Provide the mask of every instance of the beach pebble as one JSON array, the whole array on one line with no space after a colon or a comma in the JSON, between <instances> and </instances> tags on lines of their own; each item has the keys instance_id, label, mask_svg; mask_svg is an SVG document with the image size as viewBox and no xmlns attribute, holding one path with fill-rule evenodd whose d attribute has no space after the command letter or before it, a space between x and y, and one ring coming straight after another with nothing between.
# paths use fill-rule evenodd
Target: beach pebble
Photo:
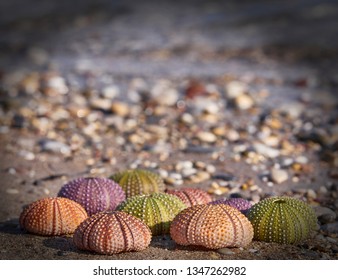
<instances>
[{"instance_id":1,"label":"beach pebble","mask_svg":"<svg viewBox=\"0 0 338 280\"><path fill-rule=\"evenodd\" d=\"M102 98L93 98L92 100L91 98L90 104L93 109L103 110L107 111L110 110L112 105L111 100Z\"/></svg>"},{"instance_id":2,"label":"beach pebble","mask_svg":"<svg viewBox=\"0 0 338 280\"><path fill-rule=\"evenodd\" d=\"M119 116L124 117L128 115L130 111L130 109L129 105L123 102L114 102L111 106L111 108L112 112Z\"/></svg>"},{"instance_id":3,"label":"beach pebble","mask_svg":"<svg viewBox=\"0 0 338 280\"><path fill-rule=\"evenodd\" d=\"M321 229L324 231L335 234L338 234L338 222L333 222L335 223L329 223L322 226Z\"/></svg>"},{"instance_id":4,"label":"beach pebble","mask_svg":"<svg viewBox=\"0 0 338 280\"><path fill-rule=\"evenodd\" d=\"M288 175L287 171L280 169L273 168L270 174L272 181L279 184L287 180L288 180Z\"/></svg>"},{"instance_id":5,"label":"beach pebble","mask_svg":"<svg viewBox=\"0 0 338 280\"><path fill-rule=\"evenodd\" d=\"M6 193L11 194L17 194L20 192L18 190L13 188L10 188L6 190Z\"/></svg>"},{"instance_id":6,"label":"beach pebble","mask_svg":"<svg viewBox=\"0 0 338 280\"><path fill-rule=\"evenodd\" d=\"M244 94L243 95L239 95L239 96L235 98L235 103L237 108L241 110L247 110L253 107L255 103L254 104L254 100L248 95Z\"/></svg>"},{"instance_id":7,"label":"beach pebble","mask_svg":"<svg viewBox=\"0 0 338 280\"><path fill-rule=\"evenodd\" d=\"M275 158L279 156L280 155L280 151L277 149L272 148L265 145L261 143L254 143L253 146L256 151L260 154L261 154L266 157L271 158Z\"/></svg>"},{"instance_id":8,"label":"beach pebble","mask_svg":"<svg viewBox=\"0 0 338 280\"><path fill-rule=\"evenodd\" d=\"M224 255L231 255L235 254L231 249L227 248L220 248L222 249L218 249L217 252Z\"/></svg>"},{"instance_id":9,"label":"beach pebble","mask_svg":"<svg viewBox=\"0 0 338 280\"><path fill-rule=\"evenodd\" d=\"M70 155L71 154L71 150L69 146L65 144L54 140L44 139L39 141L39 145L40 145L42 151L48 152L52 152L59 153L66 155Z\"/></svg>"},{"instance_id":10,"label":"beach pebble","mask_svg":"<svg viewBox=\"0 0 338 280\"><path fill-rule=\"evenodd\" d=\"M218 139L217 138L213 133L205 131L201 131L197 133L196 137L203 142L209 143L213 143L214 142Z\"/></svg>"},{"instance_id":11,"label":"beach pebble","mask_svg":"<svg viewBox=\"0 0 338 280\"><path fill-rule=\"evenodd\" d=\"M228 83L227 82L226 89L226 93L228 98L232 99L242 95L246 93L248 89L246 84L242 82L238 81L232 81Z\"/></svg>"},{"instance_id":12,"label":"beach pebble","mask_svg":"<svg viewBox=\"0 0 338 280\"><path fill-rule=\"evenodd\" d=\"M319 221L323 224L325 224L333 222L336 218L337 216L335 212L329 208L321 206L317 206L313 208Z\"/></svg>"},{"instance_id":13,"label":"beach pebble","mask_svg":"<svg viewBox=\"0 0 338 280\"><path fill-rule=\"evenodd\" d=\"M109 85L111 86L107 86L102 89L102 96L107 99L113 99L117 97L119 95L120 91L118 86L114 85Z\"/></svg>"}]
</instances>

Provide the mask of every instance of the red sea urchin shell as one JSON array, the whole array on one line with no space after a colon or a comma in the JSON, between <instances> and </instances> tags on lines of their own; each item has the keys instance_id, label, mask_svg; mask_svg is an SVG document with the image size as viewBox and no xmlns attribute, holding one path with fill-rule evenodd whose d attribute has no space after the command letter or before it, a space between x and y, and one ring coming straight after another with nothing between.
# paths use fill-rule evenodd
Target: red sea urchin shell
<instances>
[{"instance_id":1,"label":"red sea urchin shell","mask_svg":"<svg viewBox=\"0 0 338 280\"><path fill-rule=\"evenodd\" d=\"M115 210L118 204L125 200L125 194L121 187L115 182L109 179L105 178L78 178L69 182L63 186L60 190L58 194L59 197L65 197L75 201L82 205L90 216L95 213L109 210Z\"/></svg>"},{"instance_id":2,"label":"red sea urchin shell","mask_svg":"<svg viewBox=\"0 0 338 280\"><path fill-rule=\"evenodd\" d=\"M211 196L206 192L200 189L190 188L181 188L183 189L175 190L167 190L166 193L174 195L180 198L187 206L188 207L190 207L194 205L205 204L211 202L212 200Z\"/></svg>"},{"instance_id":3,"label":"red sea urchin shell","mask_svg":"<svg viewBox=\"0 0 338 280\"><path fill-rule=\"evenodd\" d=\"M73 240L75 244L79 249L93 251L102 254L113 254L128 251L139 251L143 250L149 246L151 239L151 232L148 226L141 220L125 212L114 211L112 212L104 212L98 213L90 217L86 220L77 228L73 237Z\"/></svg>"},{"instance_id":4,"label":"red sea urchin shell","mask_svg":"<svg viewBox=\"0 0 338 280\"><path fill-rule=\"evenodd\" d=\"M88 217L86 211L82 206L75 202L66 198L56 197L58 198L47 198L39 200L31 204L26 208L23 211L20 216L19 222L21 227L29 232L41 235L60 235L73 233L80 223Z\"/></svg>"},{"instance_id":5,"label":"red sea urchin shell","mask_svg":"<svg viewBox=\"0 0 338 280\"><path fill-rule=\"evenodd\" d=\"M253 235L253 227L247 218L238 210L230 206L222 204L213 205L211 204L205 204L203 205L196 205L184 210L176 216L171 225L170 230L170 235L175 242L181 245L197 245L206 247L212 249L217 249L225 247L243 247L248 245L252 241Z\"/></svg>"}]
</instances>

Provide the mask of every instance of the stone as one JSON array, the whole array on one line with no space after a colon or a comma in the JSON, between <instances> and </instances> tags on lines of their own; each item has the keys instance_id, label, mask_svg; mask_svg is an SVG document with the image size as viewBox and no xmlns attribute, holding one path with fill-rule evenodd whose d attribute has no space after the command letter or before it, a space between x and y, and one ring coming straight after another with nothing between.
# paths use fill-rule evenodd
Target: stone
<instances>
[{"instance_id":1,"label":"stone","mask_svg":"<svg viewBox=\"0 0 338 280\"><path fill-rule=\"evenodd\" d=\"M283 183L283 182L288 180L288 172L284 170L280 169L276 169L274 167L271 171L270 175L273 182L278 183L278 184Z\"/></svg>"},{"instance_id":2,"label":"stone","mask_svg":"<svg viewBox=\"0 0 338 280\"><path fill-rule=\"evenodd\" d=\"M220 248L222 249L218 249L217 252L224 255L231 255L235 254L231 249L227 248Z\"/></svg>"},{"instance_id":3,"label":"stone","mask_svg":"<svg viewBox=\"0 0 338 280\"><path fill-rule=\"evenodd\" d=\"M217 139L216 135L213 134L213 133L205 131L201 131L197 133L196 137L203 142L210 143L214 143Z\"/></svg>"},{"instance_id":4,"label":"stone","mask_svg":"<svg viewBox=\"0 0 338 280\"><path fill-rule=\"evenodd\" d=\"M42 151L50 152L59 153L66 155L70 155L71 153L71 148L67 145L63 143L54 140L44 139L39 141L39 145L40 145Z\"/></svg>"},{"instance_id":5,"label":"stone","mask_svg":"<svg viewBox=\"0 0 338 280\"><path fill-rule=\"evenodd\" d=\"M235 103L237 108L241 110L247 110L253 107L255 103L254 104L254 100L248 95L244 94L243 95L239 95L239 96L235 98Z\"/></svg>"},{"instance_id":6,"label":"stone","mask_svg":"<svg viewBox=\"0 0 338 280\"><path fill-rule=\"evenodd\" d=\"M231 99L235 98L246 93L248 89L246 84L242 82L238 81L232 81L228 83L227 82L226 89L227 97Z\"/></svg>"},{"instance_id":7,"label":"stone","mask_svg":"<svg viewBox=\"0 0 338 280\"><path fill-rule=\"evenodd\" d=\"M261 143L254 143L253 146L256 151L260 154L266 157L271 158L275 158L279 156L280 155L280 151L277 149L272 148L265 145Z\"/></svg>"},{"instance_id":8,"label":"stone","mask_svg":"<svg viewBox=\"0 0 338 280\"><path fill-rule=\"evenodd\" d=\"M193 168L193 162L189 161L179 161L175 166L176 171L181 171L183 169L188 169Z\"/></svg>"},{"instance_id":9,"label":"stone","mask_svg":"<svg viewBox=\"0 0 338 280\"><path fill-rule=\"evenodd\" d=\"M311 189L310 189L308 190L307 190L306 194L308 198L315 199L317 198L317 195L315 191Z\"/></svg>"},{"instance_id":10,"label":"stone","mask_svg":"<svg viewBox=\"0 0 338 280\"><path fill-rule=\"evenodd\" d=\"M94 109L103 110L107 111L110 110L112 105L111 100L102 98L93 98L90 102L91 107Z\"/></svg>"},{"instance_id":11,"label":"stone","mask_svg":"<svg viewBox=\"0 0 338 280\"><path fill-rule=\"evenodd\" d=\"M17 194L20 192L18 190L13 188L10 188L6 190L6 193L11 194Z\"/></svg>"},{"instance_id":12,"label":"stone","mask_svg":"<svg viewBox=\"0 0 338 280\"><path fill-rule=\"evenodd\" d=\"M116 98L119 94L120 93L120 89L115 85L109 85L111 86L106 86L106 87L102 89L102 93L103 97L108 99L112 99Z\"/></svg>"},{"instance_id":13,"label":"stone","mask_svg":"<svg viewBox=\"0 0 338 280\"><path fill-rule=\"evenodd\" d=\"M124 117L128 115L130 111L129 105L123 102L114 102L111 106L111 108L112 112L119 116Z\"/></svg>"},{"instance_id":14,"label":"stone","mask_svg":"<svg viewBox=\"0 0 338 280\"><path fill-rule=\"evenodd\" d=\"M315 212L317 217L321 224L327 224L335 221L335 220L337 216L335 212L329 208L321 206L315 206L314 209Z\"/></svg>"},{"instance_id":15,"label":"stone","mask_svg":"<svg viewBox=\"0 0 338 280\"><path fill-rule=\"evenodd\" d=\"M170 82L166 80L160 80L155 83L155 84L150 93L153 100L157 102L159 104L165 106L171 106L175 105L178 100L179 96L179 92L174 88L172 86Z\"/></svg>"},{"instance_id":16,"label":"stone","mask_svg":"<svg viewBox=\"0 0 338 280\"><path fill-rule=\"evenodd\" d=\"M321 229L326 232L328 232L334 234L338 234L338 222L333 222L335 223L329 223L322 226Z\"/></svg>"}]
</instances>

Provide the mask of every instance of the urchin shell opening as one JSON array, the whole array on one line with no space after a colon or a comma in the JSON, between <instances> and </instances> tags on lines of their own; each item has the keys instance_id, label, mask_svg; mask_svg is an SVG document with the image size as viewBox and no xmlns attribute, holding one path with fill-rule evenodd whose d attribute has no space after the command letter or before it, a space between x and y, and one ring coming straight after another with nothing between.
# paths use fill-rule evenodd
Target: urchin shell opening
<instances>
[{"instance_id":1,"label":"urchin shell opening","mask_svg":"<svg viewBox=\"0 0 338 280\"><path fill-rule=\"evenodd\" d=\"M273 203L279 203L277 204L286 203L288 202L283 198L277 198L273 200Z\"/></svg>"}]
</instances>

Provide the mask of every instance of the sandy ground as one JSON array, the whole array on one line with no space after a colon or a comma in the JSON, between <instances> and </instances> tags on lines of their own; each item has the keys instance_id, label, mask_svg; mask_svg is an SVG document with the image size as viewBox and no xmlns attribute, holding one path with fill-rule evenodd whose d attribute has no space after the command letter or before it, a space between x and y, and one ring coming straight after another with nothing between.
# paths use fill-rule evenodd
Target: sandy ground
<instances>
[{"instance_id":1,"label":"sandy ground","mask_svg":"<svg viewBox=\"0 0 338 280\"><path fill-rule=\"evenodd\" d=\"M75 7L69 5L67 1L35 1L26 9L16 9L22 1L17 0L1 4L1 48L0 63L1 95L0 181L0 259L338 259L337 217L338 211L337 99L337 41L336 30L338 8L334 1L296 1L292 3L261 1L244 1L241 5L229 0L226 4L216 1L188 1L183 4L172 5L169 1L138 3L131 1L96 1L95 5L85 1ZM212 175L201 182L185 179L182 184L168 184L168 188L179 188L187 185L213 192L212 183L221 184L220 191L212 193L215 198L237 194L256 202L268 196L284 194L304 199L314 207L322 206L332 211L330 218L320 220L319 229L311 239L295 245L283 245L255 241L247 247L218 250L179 246L167 236L154 237L149 248L143 251L104 256L76 250L70 236L45 237L28 234L19 228L18 218L24 206L42 197L55 196L64 182L80 176L108 176L117 171L134 166L174 172L176 163L182 160L213 165L217 174L235 175L229 184L220 182ZM282 122L282 128L268 124L279 141L289 140L291 148L287 154L261 160L260 153L252 148L265 121L271 119ZM244 83L254 101L253 107L246 111L236 108L226 90L226 85L235 80ZM153 86L161 80L168 81L178 94L172 105L156 99ZM263 179L273 166L283 166L285 159L291 159L293 164L285 168L289 173L288 181L272 184ZM215 142L196 138L198 131L205 130L214 132L225 124L227 128L240 131L239 139L220 134ZM108 112L104 104L94 102L97 97L109 103L109 98L127 104L128 114L118 111ZM206 117L197 101L200 94L220 106L217 110L211 109ZM181 126L181 117L185 111L196 118L196 127L188 122ZM109 86L119 87L119 92L112 97L101 93ZM166 126L170 132L162 134L150 129L150 125ZM84 110L87 119L83 121L72 116L74 109L78 115ZM43 145L51 139L59 144L54 150ZM54 76L62 78L54 88L49 80ZM139 80L148 85L151 90L142 90ZM131 125L130 119L138 121L139 130ZM202 90L191 81L204 85ZM137 140L132 134L148 140ZM95 122L95 128L89 125Z\"/></svg>"}]
</instances>

